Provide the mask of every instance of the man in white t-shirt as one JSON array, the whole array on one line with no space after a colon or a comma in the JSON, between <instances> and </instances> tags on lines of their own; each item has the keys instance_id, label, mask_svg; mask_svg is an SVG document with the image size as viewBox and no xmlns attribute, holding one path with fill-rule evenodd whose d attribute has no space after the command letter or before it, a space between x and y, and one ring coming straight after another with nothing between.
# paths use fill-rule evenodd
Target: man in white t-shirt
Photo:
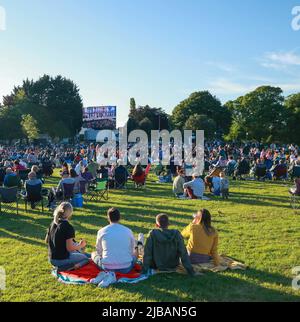
<instances>
[{"instance_id":1,"label":"man in white t-shirt","mask_svg":"<svg viewBox=\"0 0 300 322\"><path fill-rule=\"evenodd\" d=\"M98 231L96 246L96 251L92 255L92 259L98 267L106 271L118 272L125 274L129 273L134 267L136 260L136 254L135 250L136 246L136 242L132 231L119 223L121 218L119 210L115 208L108 209L108 215L109 225Z\"/></svg>"}]
</instances>

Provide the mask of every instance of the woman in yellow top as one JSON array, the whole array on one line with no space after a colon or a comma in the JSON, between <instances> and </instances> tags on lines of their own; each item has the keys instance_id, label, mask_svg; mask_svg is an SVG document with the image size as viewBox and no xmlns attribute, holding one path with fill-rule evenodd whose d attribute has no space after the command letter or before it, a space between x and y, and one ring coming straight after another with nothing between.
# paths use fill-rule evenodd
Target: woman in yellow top
<instances>
[{"instance_id":1,"label":"woman in yellow top","mask_svg":"<svg viewBox=\"0 0 300 322\"><path fill-rule=\"evenodd\" d=\"M218 233L216 229L212 227L211 222L211 215L209 211L205 209L198 211L198 212L193 221L190 225L183 230L182 236L189 239L188 243L187 248L190 258L192 264L197 264L208 263L212 258L215 265L218 266L219 264L218 247Z\"/></svg>"}]
</instances>

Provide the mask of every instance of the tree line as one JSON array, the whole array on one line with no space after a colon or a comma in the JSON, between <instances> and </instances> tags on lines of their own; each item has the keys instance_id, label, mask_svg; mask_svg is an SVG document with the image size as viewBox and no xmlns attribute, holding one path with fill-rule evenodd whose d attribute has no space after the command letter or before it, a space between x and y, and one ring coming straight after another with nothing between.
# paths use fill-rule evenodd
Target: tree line
<instances>
[{"instance_id":1,"label":"tree line","mask_svg":"<svg viewBox=\"0 0 300 322\"><path fill-rule=\"evenodd\" d=\"M130 101L130 108L127 125L129 132L136 129L142 129L150 134L151 130L175 129L182 130L204 130L206 139L219 139L245 141L256 141L264 143L277 142L300 143L300 93L284 97L282 89L278 87L266 86L261 86L245 95L224 104L215 96L206 90L193 93L175 107L170 115L161 108L146 106L137 106L134 97ZM74 82L59 75L55 77L44 75L36 81L26 79L21 86L15 87L9 95L3 97L3 102L0 106L0 140L26 139L36 139L41 134L46 134L53 138L70 138L78 134L82 126L83 105L78 86Z\"/></svg>"},{"instance_id":2,"label":"tree line","mask_svg":"<svg viewBox=\"0 0 300 322\"><path fill-rule=\"evenodd\" d=\"M206 139L224 139L227 141L257 141L263 143L279 142L280 143L295 143L300 144L300 93L284 97L282 89L278 87L266 86L262 86L249 93L236 99L223 104L218 98L207 91L201 91L193 93L186 99L179 103L173 110L171 115L166 114L162 109L146 107L136 107L135 99L131 99L128 125L128 129L139 128L147 131L154 130L161 130L165 129L170 130L177 129L182 130L204 130Z\"/></svg>"},{"instance_id":3,"label":"tree line","mask_svg":"<svg viewBox=\"0 0 300 322\"><path fill-rule=\"evenodd\" d=\"M25 139L37 139L40 134L46 134L53 138L63 138L74 137L80 130L82 126L82 118L83 108L82 99L79 93L79 89L74 82L61 76L52 77L48 75L44 75L36 81L26 79L21 86L16 86L9 95L3 97L3 102L0 106L0 140Z\"/></svg>"}]
</instances>

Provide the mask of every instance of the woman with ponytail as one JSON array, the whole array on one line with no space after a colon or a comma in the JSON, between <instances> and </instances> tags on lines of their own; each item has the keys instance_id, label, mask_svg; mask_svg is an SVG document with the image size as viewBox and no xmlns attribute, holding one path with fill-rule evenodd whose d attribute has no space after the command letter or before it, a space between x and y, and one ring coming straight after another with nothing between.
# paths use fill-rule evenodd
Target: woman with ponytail
<instances>
[{"instance_id":1,"label":"woman with ponytail","mask_svg":"<svg viewBox=\"0 0 300 322\"><path fill-rule=\"evenodd\" d=\"M75 232L73 227L69 222L72 216L73 208L71 204L67 202L63 202L55 209L54 214L54 219L49 229L46 237L46 241L48 245L49 255L49 260L52 265L56 267L60 270L68 270L77 269L83 266L89 262L89 258L86 254L82 253L86 246L85 240L81 240L79 244L75 242Z\"/></svg>"},{"instance_id":2,"label":"woman with ponytail","mask_svg":"<svg viewBox=\"0 0 300 322\"><path fill-rule=\"evenodd\" d=\"M208 263L212 258L215 265L218 266L219 264L218 247L218 233L211 223L211 216L210 212L206 209L202 209L195 215L192 223L182 231L182 236L189 239L187 248L190 258L192 264L197 264Z\"/></svg>"}]
</instances>

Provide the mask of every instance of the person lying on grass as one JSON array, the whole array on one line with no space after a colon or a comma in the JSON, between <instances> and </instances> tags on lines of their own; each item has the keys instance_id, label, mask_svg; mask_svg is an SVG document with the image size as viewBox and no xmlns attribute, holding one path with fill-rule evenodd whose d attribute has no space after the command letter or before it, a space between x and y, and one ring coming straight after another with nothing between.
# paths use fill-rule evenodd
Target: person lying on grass
<instances>
[{"instance_id":1,"label":"person lying on grass","mask_svg":"<svg viewBox=\"0 0 300 322\"><path fill-rule=\"evenodd\" d=\"M149 273L149 269L156 269L160 271L176 271L176 268L180 265L180 259L182 263L189 275L194 276L195 274L188 255L182 236L178 230L174 230L168 229L169 225L169 217L165 214L161 214L156 217L156 225L157 229L152 230L149 235L145 245L143 263L143 273L145 274Z\"/></svg>"},{"instance_id":2,"label":"person lying on grass","mask_svg":"<svg viewBox=\"0 0 300 322\"><path fill-rule=\"evenodd\" d=\"M188 242L187 248L191 263L194 264L201 264L210 262L213 258L214 265L217 266L219 265L218 247L218 233L216 229L211 225L211 215L209 211L205 209L201 209L195 216L194 219L190 225L185 228L182 232L182 236L189 239Z\"/></svg>"},{"instance_id":3,"label":"person lying on grass","mask_svg":"<svg viewBox=\"0 0 300 322\"><path fill-rule=\"evenodd\" d=\"M55 209L54 214L54 219L48 230L46 237L46 243L48 244L49 256L49 260L51 264L61 271L76 269L78 269L85 265L89 262L89 255L83 253L86 246L86 240L81 240L78 244L75 240L75 231L70 222L73 212L73 208L71 204L67 202L63 202Z\"/></svg>"}]
</instances>

